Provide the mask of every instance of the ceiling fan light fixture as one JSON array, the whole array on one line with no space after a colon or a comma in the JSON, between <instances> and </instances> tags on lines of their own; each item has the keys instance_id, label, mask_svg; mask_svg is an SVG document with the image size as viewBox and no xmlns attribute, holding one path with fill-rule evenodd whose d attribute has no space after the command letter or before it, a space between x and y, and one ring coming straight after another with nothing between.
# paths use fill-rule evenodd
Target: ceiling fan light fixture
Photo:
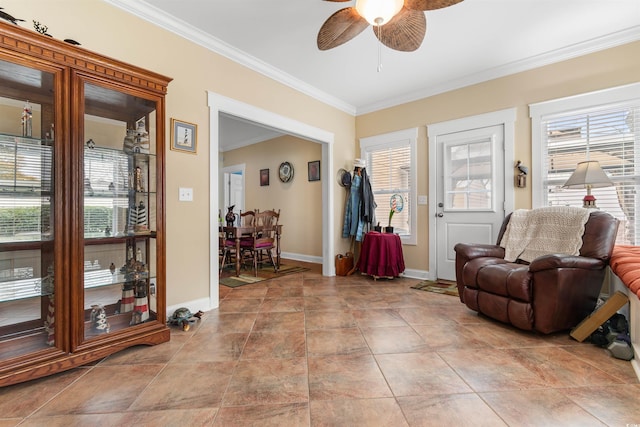
<instances>
[{"instance_id":1,"label":"ceiling fan light fixture","mask_svg":"<svg viewBox=\"0 0 640 427\"><path fill-rule=\"evenodd\" d=\"M377 26L382 26L391 20L394 16L400 12L404 4L404 0L356 0L355 7L358 13L372 25Z\"/></svg>"}]
</instances>

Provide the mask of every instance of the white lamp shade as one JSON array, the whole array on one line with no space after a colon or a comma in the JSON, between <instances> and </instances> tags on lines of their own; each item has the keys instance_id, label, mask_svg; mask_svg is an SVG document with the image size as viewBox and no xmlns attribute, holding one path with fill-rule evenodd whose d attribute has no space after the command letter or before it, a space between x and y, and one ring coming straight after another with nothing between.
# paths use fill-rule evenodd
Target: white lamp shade
<instances>
[{"instance_id":1,"label":"white lamp shade","mask_svg":"<svg viewBox=\"0 0 640 427\"><path fill-rule=\"evenodd\" d=\"M404 4L404 0L356 0L356 9L360 15L368 21L372 25L380 26L385 24L391 20L402 8Z\"/></svg>"},{"instance_id":2,"label":"white lamp shade","mask_svg":"<svg viewBox=\"0 0 640 427\"><path fill-rule=\"evenodd\" d=\"M578 163L578 164L576 169L563 186L565 188L596 188L613 186L614 184L601 167L598 161L586 161Z\"/></svg>"}]
</instances>

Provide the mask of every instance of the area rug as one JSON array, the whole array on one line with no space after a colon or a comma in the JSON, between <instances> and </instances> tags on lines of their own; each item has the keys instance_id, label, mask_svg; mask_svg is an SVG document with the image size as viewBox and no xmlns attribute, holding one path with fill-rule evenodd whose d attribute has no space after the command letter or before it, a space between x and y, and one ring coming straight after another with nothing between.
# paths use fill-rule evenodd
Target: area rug
<instances>
[{"instance_id":1,"label":"area rug","mask_svg":"<svg viewBox=\"0 0 640 427\"><path fill-rule=\"evenodd\" d=\"M274 272L272 266L265 266L258 269L258 277L257 277L250 273L245 274L241 274L238 276L233 275L233 272L223 271L223 275L220 279L220 284L233 288L249 284L265 281L271 279L302 272L310 270L308 268L291 265L284 265L282 263L278 272Z\"/></svg>"},{"instance_id":2,"label":"area rug","mask_svg":"<svg viewBox=\"0 0 640 427\"><path fill-rule=\"evenodd\" d=\"M440 279L437 281L424 280L409 288L425 291L442 294L454 296L458 296L458 289L456 283L457 282Z\"/></svg>"}]
</instances>

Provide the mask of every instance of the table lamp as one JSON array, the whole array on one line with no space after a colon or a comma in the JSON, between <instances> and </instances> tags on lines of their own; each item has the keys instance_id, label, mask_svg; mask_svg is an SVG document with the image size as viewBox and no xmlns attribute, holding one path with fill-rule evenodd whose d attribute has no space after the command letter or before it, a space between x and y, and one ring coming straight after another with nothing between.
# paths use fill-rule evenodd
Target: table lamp
<instances>
[{"instance_id":1,"label":"table lamp","mask_svg":"<svg viewBox=\"0 0 640 427\"><path fill-rule=\"evenodd\" d=\"M587 188L587 194L583 200L583 208L595 208L597 209L595 197L591 194L591 189L604 187L613 186L614 184L601 167L598 161L586 161L578 163L578 164L576 169L563 186L563 188Z\"/></svg>"}]
</instances>

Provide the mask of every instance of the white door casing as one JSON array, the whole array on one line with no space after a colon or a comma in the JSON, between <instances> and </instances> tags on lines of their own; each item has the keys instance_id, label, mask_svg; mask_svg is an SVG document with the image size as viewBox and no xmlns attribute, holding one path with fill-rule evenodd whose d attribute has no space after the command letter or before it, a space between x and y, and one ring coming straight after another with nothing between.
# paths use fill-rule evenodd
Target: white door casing
<instances>
[{"instance_id":1,"label":"white door casing","mask_svg":"<svg viewBox=\"0 0 640 427\"><path fill-rule=\"evenodd\" d=\"M433 280L437 278L455 280L455 253L453 248L458 242L477 243L494 243L505 214L513 210L513 191L514 167L513 152L515 109L510 109L428 126L430 167L429 198L429 235L430 249L428 278Z\"/></svg>"}]
</instances>

